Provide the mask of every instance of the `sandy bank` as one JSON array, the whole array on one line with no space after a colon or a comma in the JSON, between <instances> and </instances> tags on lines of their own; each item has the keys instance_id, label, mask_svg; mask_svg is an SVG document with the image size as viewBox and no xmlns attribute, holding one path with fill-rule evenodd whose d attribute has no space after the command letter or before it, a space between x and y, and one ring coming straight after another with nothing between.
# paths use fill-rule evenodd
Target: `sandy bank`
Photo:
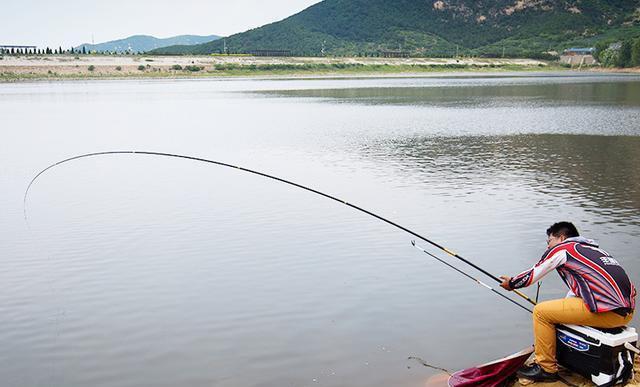
<instances>
[{"instance_id":1,"label":"sandy bank","mask_svg":"<svg viewBox=\"0 0 640 387\"><path fill-rule=\"evenodd\" d=\"M143 64L151 64L155 66L165 66L170 67L176 64L184 66L192 64L207 66L213 66L217 64L255 65L268 64L335 64L340 63L370 65L439 65L451 64L474 65L517 65L528 66L545 65L546 62L530 59L522 59L468 58L455 59L451 58L380 58L342 57L338 58L330 57L265 57L243 56L111 56L87 55L81 56L61 55L35 56L5 56L0 63L0 67L8 66L29 67L69 67L93 65L97 67L136 66Z\"/></svg>"},{"instance_id":2,"label":"sandy bank","mask_svg":"<svg viewBox=\"0 0 640 387\"><path fill-rule=\"evenodd\" d=\"M640 74L640 67L626 68L614 68L598 67L594 67L589 69L590 71L597 72L618 73Z\"/></svg>"},{"instance_id":3,"label":"sandy bank","mask_svg":"<svg viewBox=\"0 0 640 387\"><path fill-rule=\"evenodd\" d=\"M550 67L548 62L528 59L450 58L332 58L286 57L224 56L112 56L90 55L79 56L63 55L33 56L5 56L0 61L0 79L7 80L59 78L150 77L220 76L274 74L278 75L304 73L308 74L347 73L399 73L471 69L475 70L526 69L544 69Z\"/></svg>"}]
</instances>

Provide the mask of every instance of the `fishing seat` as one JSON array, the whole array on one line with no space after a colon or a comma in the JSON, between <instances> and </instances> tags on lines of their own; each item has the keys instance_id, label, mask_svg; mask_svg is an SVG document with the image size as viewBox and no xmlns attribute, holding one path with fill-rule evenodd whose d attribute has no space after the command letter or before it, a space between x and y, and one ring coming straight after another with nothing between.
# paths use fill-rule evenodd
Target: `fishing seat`
<instances>
[{"instance_id":1,"label":"fishing seat","mask_svg":"<svg viewBox=\"0 0 640 387\"><path fill-rule=\"evenodd\" d=\"M597 328L575 325L563 324L557 326L556 355L558 364L589 379L599 387L606 387L625 382L633 377L633 368L634 356L640 352L636 346L638 335L634 327L604 328Z\"/></svg>"}]
</instances>

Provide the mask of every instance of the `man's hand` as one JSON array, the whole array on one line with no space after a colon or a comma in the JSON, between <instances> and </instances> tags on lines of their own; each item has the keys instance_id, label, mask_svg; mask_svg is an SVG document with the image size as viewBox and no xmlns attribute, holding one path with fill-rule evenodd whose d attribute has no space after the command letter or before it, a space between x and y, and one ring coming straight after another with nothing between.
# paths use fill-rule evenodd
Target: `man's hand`
<instances>
[{"instance_id":1,"label":"man's hand","mask_svg":"<svg viewBox=\"0 0 640 387\"><path fill-rule=\"evenodd\" d=\"M501 279L504 281L499 285L503 288L509 291L511 291L513 290L510 285L510 283L511 277L507 276L500 276L500 280Z\"/></svg>"}]
</instances>

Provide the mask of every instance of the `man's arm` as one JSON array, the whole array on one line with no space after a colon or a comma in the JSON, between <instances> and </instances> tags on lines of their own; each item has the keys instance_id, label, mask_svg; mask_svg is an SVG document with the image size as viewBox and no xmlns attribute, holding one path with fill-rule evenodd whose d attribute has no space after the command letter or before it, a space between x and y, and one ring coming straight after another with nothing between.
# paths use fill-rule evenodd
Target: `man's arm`
<instances>
[{"instance_id":1,"label":"man's arm","mask_svg":"<svg viewBox=\"0 0 640 387\"><path fill-rule=\"evenodd\" d=\"M503 276L499 277L504 281L500 285L507 290L512 290L526 287L540 280L551 271L566 263L567 258L566 255L566 251L563 249L558 251L551 256L545 257L538 262L535 266L530 269L519 274L514 277Z\"/></svg>"}]
</instances>

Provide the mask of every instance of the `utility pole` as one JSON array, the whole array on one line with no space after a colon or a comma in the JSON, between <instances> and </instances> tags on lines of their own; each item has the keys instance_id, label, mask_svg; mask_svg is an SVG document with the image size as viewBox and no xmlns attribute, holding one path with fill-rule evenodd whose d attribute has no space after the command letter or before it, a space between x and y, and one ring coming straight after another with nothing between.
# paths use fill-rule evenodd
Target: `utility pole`
<instances>
[{"instance_id":1,"label":"utility pole","mask_svg":"<svg viewBox=\"0 0 640 387\"><path fill-rule=\"evenodd\" d=\"M321 48L321 56L325 57L325 46L326 40L323 40Z\"/></svg>"},{"instance_id":2,"label":"utility pole","mask_svg":"<svg viewBox=\"0 0 640 387\"><path fill-rule=\"evenodd\" d=\"M227 50L226 39L227 38L223 39L223 53L226 54L227 54Z\"/></svg>"},{"instance_id":3,"label":"utility pole","mask_svg":"<svg viewBox=\"0 0 640 387\"><path fill-rule=\"evenodd\" d=\"M459 55L459 45L456 45L456 59Z\"/></svg>"}]
</instances>

